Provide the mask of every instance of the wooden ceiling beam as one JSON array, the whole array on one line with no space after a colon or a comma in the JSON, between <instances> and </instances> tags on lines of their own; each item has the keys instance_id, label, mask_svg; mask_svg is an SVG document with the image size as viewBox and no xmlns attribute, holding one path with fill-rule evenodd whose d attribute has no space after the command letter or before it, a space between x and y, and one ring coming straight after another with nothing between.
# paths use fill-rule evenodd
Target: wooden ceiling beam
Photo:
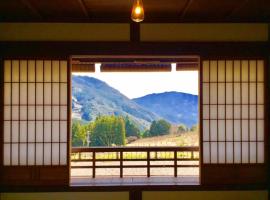
<instances>
[{"instance_id":1,"label":"wooden ceiling beam","mask_svg":"<svg viewBox=\"0 0 270 200\"><path fill-rule=\"evenodd\" d=\"M85 16L85 17L90 18L90 16L86 5L85 4L84 0L77 0L78 4L79 2L80 7L82 10Z\"/></svg>"},{"instance_id":2,"label":"wooden ceiling beam","mask_svg":"<svg viewBox=\"0 0 270 200\"><path fill-rule=\"evenodd\" d=\"M27 10L28 8L32 13L33 14L39 19L43 19L43 17L40 13L29 1L30 0L21 0L21 2L26 8L27 6Z\"/></svg>"},{"instance_id":3,"label":"wooden ceiling beam","mask_svg":"<svg viewBox=\"0 0 270 200\"><path fill-rule=\"evenodd\" d=\"M182 20L185 16L188 10L193 2L193 0L187 0L185 5L180 15L180 20Z\"/></svg>"},{"instance_id":4,"label":"wooden ceiling beam","mask_svg":"<svg viewBox=\"0 0 270 200\"><path fill-rule=\"evenodd\" d=\"M234 16L232 15L234 15L244 7L249 1L250 0L243 0L240 4L231 10L231 12L225 17L228 19L232 17Z\"/></svg>"}]
</instances>

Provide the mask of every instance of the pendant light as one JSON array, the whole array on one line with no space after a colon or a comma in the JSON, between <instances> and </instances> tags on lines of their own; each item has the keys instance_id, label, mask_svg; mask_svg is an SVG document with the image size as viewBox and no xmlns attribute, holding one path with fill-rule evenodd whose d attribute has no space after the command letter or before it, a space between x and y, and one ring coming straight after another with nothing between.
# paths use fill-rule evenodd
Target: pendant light
<instances>
[{"instance_id":1,"label":"pendant light","mask_svg":"<svg viewBox=\"0 0 270 200\"><path fill-rule=\"evenodd\" d=\"M134 22L140 22L144 20L144 10L142 0L134 0L132 9L131 18Z\"/></svg>"}]
</instances>

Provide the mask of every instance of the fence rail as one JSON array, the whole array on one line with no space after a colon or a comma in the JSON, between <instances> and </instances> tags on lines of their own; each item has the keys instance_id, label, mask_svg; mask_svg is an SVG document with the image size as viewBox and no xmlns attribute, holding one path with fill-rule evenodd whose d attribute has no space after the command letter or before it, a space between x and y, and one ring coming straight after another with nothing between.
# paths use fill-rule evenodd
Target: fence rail
<instances>
[{"instance_id":1,"label":"fence rail","mask_svg":"<svg viewBox=\"0 0 270 200\"><path fill-rule=\"evenodd\" d=\"M177 177L179 167L193 167L199 167L199 164L185 164L177 162L179 161L199 161L199 147L90 147L88 148L72 148L71 163L86 163L78 166L71 165L71 169L86 168L92 169L92 177L95 178L96 176L96 169L105 168L105 169L116 168L120 169L120 177L123 178L123 168L147 168L147 177L151 177L150 170L152 168L174 168L174 176ZM154 161L171 161L168 163L158 164L154 164ZM126 164L128 160L134 162L139 161L144 161L144 163L138 162L135 164ZM115 161L119 162L116 164L106 164L106 163ZM96 164L102 162L102 165L98 165Z\"/></svg>"}]
</instances>

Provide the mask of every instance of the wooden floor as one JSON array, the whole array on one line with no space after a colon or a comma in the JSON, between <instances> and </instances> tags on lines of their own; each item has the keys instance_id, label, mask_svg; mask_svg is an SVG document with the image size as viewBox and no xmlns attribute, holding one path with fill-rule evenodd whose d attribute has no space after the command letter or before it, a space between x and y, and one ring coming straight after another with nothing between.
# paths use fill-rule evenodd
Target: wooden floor
<instances>
[{"instance_id":1,"label":"wooden floor","mask_svg":"<svg viewBox=\"0 0 270 200\"><path fill-rule=\"evenodd\" d=\"M126 177L122 178L116 177L104 177L94 178L82 176L78 177L71 177L71 183L70 181L71 186L112 186L139 185L199 185L199 176L192 176L172 177L149 177L151 178L143 177Z\"/></svg>"}]
</instances>

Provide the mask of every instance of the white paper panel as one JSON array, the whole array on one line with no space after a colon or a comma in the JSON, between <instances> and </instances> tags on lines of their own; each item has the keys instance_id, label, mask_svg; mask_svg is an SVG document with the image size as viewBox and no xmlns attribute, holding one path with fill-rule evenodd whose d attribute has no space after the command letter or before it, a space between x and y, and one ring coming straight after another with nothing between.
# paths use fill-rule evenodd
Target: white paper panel
<instances>
[{"instance_id":1,"label":"white paper panel","mask_svg":"<svg viewBox=\"0 0 270 200\"><path fill-rule=\"evenodd\" d=\"M242 119L248 119L249 115L249 106L247 105L242 105Z\"/></svg>"},{"instance_id":2,"label":"white paper panel","mask_svg":"<svg viewBox=\"0 0 270 200\"><path fill-rule=\"evenodd\" d=\"M51 83L45 83L44 86L44 104L51 104L51 97L52 99L51 94L51 87L52 87Z\"/></svg>"},{"instance_id":3,"label":"white paper panel","mask_svg":"<svg viewBox=\"0 0 270 200\"><path fill-rule=\"evenodd\" d=\"M209 61L203 61L203 82L209 82L210 81L209 76Z\"/></svg>"},{"instance_id":4,"label":"white paper panel","mask_svg":"<svg viewBox=\"0 0 270 200\"><path fill-rule=\"evenodd\" d=\"M234 142L234 163L241 163L241 143L239 142Z\"/></svg>"},{"instance_id":5,"label":"white paper panel","mask_svg":"<svg viewBox=\"0 0 270 200\"><path fill-rule=\"evenodd\" d=\"M241 91L242 89L242 104L248 104L249 103L248 100L248 94L249 96L248 89L248 83L242 83L241 86L242 86Z\"/></svg>"},{"instance_id":6,"label":"white paper panel","mask_svg":"<svg viewBox=\"0 0 270 200\"><path fill-rule=\"evenodd\" d=\"M67 120L67 106L60 106L60 119L63 120Z\"/></svg>"},{"instance_id":7,"label":"white paper panel","mask_svg":"<svg viewBox=\"0 0 270 200\"><path fill-rule=\"evenodd\" d=\"M37 83L36 86L36 104L38 105L42 105L43 103L43 84L41 83Z\"/></svg>"},{"instance_id":8,"label":"white paper panel","mask_svg":"<svg viewBox=\"0 0 270 200\"><path fill-rule=\"evenodd\" d=\"M52 129L51 125L51 121L44 121L44 142L51 142L51 127Z\"/></svg>"},{"instance_id":9,"label":"white paper panel","mask_svg":"<svg viewBox=\"0 0 270 200\"><path fill-rule=\"evenodd\" d=\"M226 105L226 119L232 119L233 117L233 105Z\"/></svg>"},{"instance_id":10,"label":"white paper panel","mask_svg":"<svg viewBox=\"0 0 270 200\"><path fill-rule=\"evenodd\" d=\"M52 82L59 82L59 75L60 77L59 70L59 65L60 65L59 61L54 60L53 62L52 60Z\"/></svg>"},{"instance_id":11,"label":"white paper panel","mask_svg":"<svg viewBox=\"0 0 270 200\"><path fill-rule=\"evenodd\" d=\"M235 60L234 63L234 82L240 82L241 79L241 75L240 77L241 73L240 71L241 67L240 60Z\"/></svg>"},{"instance_id":12,"label":"white paper panel","mask_svg":"<svg viewBox=\"0 0 270 200\"><path fill-rule=\"evenodd\" d=\"M27 142L27 121L20 121L20 142Z\"/></svg>"},{"instance_id":13,"label":"white paper panel","mask_svg":"<svg viewBox=\"0 0 270 200\"><path fill-rule=\"evenodd\" d=\"M257 153L256 148L257 150L256 142L250 142L249 144L250 150L249 154L250 152L250 163L256 163L256 157Z\"/></svg>"},{"instance_id":14,"label":"white paper panel","mask_svg":"<svg viewBox=\"0 0 270 200\"><path fill-rule=\"evenodd\" d=\"M241 102L241 88L240 90L241 86L240 88L240 83L234 83L234 104L240 104Z\"/></svg>"},{"instance_id":15,"label":"white paper panel","mask_svg":"<svg viewBox=\"0 0 270 200\"><path fill-rule=\"evenodd\" d=\"M59 110L59 106L52 106L52 119L55 120L59 120L60 111Z\"/></svg>"},{"instance_id":16,"label":"white paper panel","mask_svg":"<svg viewBox=\"0 0 270 200\"><path fill-rule=\"evenodd\" d=\"M209 105L203 105L203 119L209 119L210 115L209 114Z\"/></svg>"},{"instance_id":17,"label":"white paper panel","mask_svg":"<svg viewBox=\"0 0 270 200\"><path fill-rule=\"evenodd\" d=\"M225 120L218 120L218 141L225 141Z\"/></svg>"},{"instance_id":18,"label":"white paper panel","mask_svg":"<svg viewBox=\"0 0 270 200\"><path fill-rule=\"evenodd\" d=\"M227 60L226 63L226 82L232 82L233 80L233 61L229 60Z\"/></svg>"},{"instance_id":19,"label":"white paper panel","mask_svg":"<svg viewBox=\"0 0 270 200\"><path fill-rule=\"evenodd\" d=\"M28 106L28 120L35 120L35 106Z\"/></svg>"},{"instance_id":20,"label":"white paper panel","mask_svg":"<svg viewBox=\"0 0 270 200\"><path fill-rule=\"evenodd\" d=\"M12 60L12 67L11 65L12 69L12 82L19 82L19 61L17 60Z\"/></svg>"},{"instance_id":21,"label":"white paper panel","mask_svg":"<svg viewBox=\"0 0 270 200\"><path fill-rule=\"evenodd\" d=\"M221 104L225 104L225 83L218 83L218 103Z\"/></svg>"},{"instance_id":22,"label":"white paper panel","mask_svg":"<svg viewBox=\"0 0 270 200\"><path fill-rule=\"evenodd\" d=\"M33 121L28 121L28 142L35 142L35 122Z\"/></svg>"},{"instance_id":23,"label":"white paper panel","mask_svg":"<svg viewBox=\"0 0 270 200\"><path fill-rule=\"evenodd\" d=\"M260 163L264 163L264 142L258 142L257 145L258 145L257 148L257 162Z\"/></svg>"},{"instance_id":24,"label":"white paper panel","mask_svg":"<svg viewBox=\"0 0 270 200\"><path fill-rule=\"evenodd\" d=\"M262 60L258 60L257 63L257 81L259 82L263 82L264 80L264 61Z\"/></svg>"},{"instance_id":25,"label":"white paper panel","mask_svg":"<svg viewBox=\"0 0 270 200\"><path fill-rule=\"evenodd\" d=\"M257 109L256 111L257 107L256 105L250 105L249 108L249 115L250 119L256 119L257 115L256 117Z\"/></svg>"},{"instance_id":26,"label":"white paper panel","mask_svg":"<svg viewBox=\"0 0 270 200\"><path fill-rule=\"evenodd\" d=\"M12 165L18 165L19 163L19 151L18 146L19 148L18 143L14 143L16 144L12 144L11 149L12 147L11 161Z\"/></svg>"},{"instance_id":27,"label":"white paper panel","mask_svg":"<svg viewBox=\"0 0 270 200\"><path fill-rule=\"evenodd\" d=\"M11 84L9 83L5 83L4 86L4 104L7 105L11 104Z\"/></svg>"},{"instance_id":28,"label":"white paper panel","mask_svg":"<svg viewBox=\"0 0 270 200\"><path fill-rule=\"evenodd\" d=\"M20 120L27 120L27 106L20 106Z\"/></svg>"},{"instance_id":29,"label":"white paper panel","mask_svg":"<svg viewBox=\"0 0 270 200\"><path fill-rule=\"evenodd\" d=\"M226 145L226 162L229 163L233 163L233 158L234 160L233 155L234 157L233 152L233 142L227 142Z\"/></svg>"},{"instance_id":30,"label":"white paper panel","mask_svg":"<svg viewBox=\"0 0 270 200\"><path fill-rule=\"evenodd\" d=\"M264 120L257 120L257 140L260 141L264 141Z\"/></svg>"},{"instance_id":31,"label":"white paper panel","mask_svg":"<svg viewBox=\"0 0 270 200\"><path fill-rule=\"evenodd\" d=\"M226 140L229 141L233 141L233 133L234 135L233 128L233 120L226 120Z\"/></svg>"},{"instance_id":32,"label":"white paper panel","mask_svg":"<svg viewBox=\"0 0 270 200\"><path fill-rule=\"evenodd\" d=\"M203 162L206 163L210 163L210 152L209 148L210 148L209 142L204 142L203 145Z\"/></svg>"},{"instance_id":33,"label":"white paper panel","mask_svg":"<svg viewBox=\"0 0 270 200\"><path fill-rule=\"evenodd\" d=\"M17 121L12 121L11 125L12 123L12 139L11 137L12 141L13 142L18 142L19 140L19 122Z\"/></svg>"},{"instance_id":34,"label":"white paper panel","mask_svg":"<svg viewBox=\"0 0 270 200\"><path fill-rule=\"evenodd\" d=\"M67 144L65 143L61 143L60 146L60 164L62 165L66 165L67 163Z\"/></svg>"},{"instance_id":35,"label":"white paper panel","mask_svg":"<svg viewBox=\"0 0 270 200\"><path fill-rule=\"evenodd\" d=\"M249 163L249 147L248 142L242 142L242 163Z\"/></svg>"},{"instance_id":36,"label":"white paper panel","mask_svg":"<svg viewBox=\"0 0 270 200\"><path fill-rule=\"evenodd\" d=\"M11 116L12 114L12 120L18 120L19 118L19 106L12 106L12 111Z\"/></svg>"},{"instance_id":37,"label":"white paper panel","mask_svg":"<svg viewBox=\"0 0 270 200\"><path fill-rule=\"evenodd\" d=\"M221 119L225 119L225 105L218 105L218 118Z\"/></svg>"},{"instance_id":38,"label":"white paper panel","mask_svg":"<svg viewBox=\"0 0 270 200\"><path fill-rule=\"evenodd\" d=\"M211 142L211 163L217 163L217 142Z\"/></svg>"},{"instance_id":39,"label":"white paper panel","mask_svg":"<svg viewBox=\"0 0 270 200\"><path fill-rule=\"evenodd\" d=\"M210 137L209 139L209 120L203 120L203 141L209 141Z\"/></svg>"},{"instance_id":40,"label":"white paper panel","mask_svg":"<svg viewBox=\"0 0 270 200\"><path fill-rule=\"evenodd\" d=\"M264 117L264 106L262 105L257 105L257 118L259 119L263 119Z\"/></svg>"},{"instance_id":41,"label":"white paper panel","mask_svg":"<svg viewBox=\"0 0 270 200\"><path fill-rule=\"evenodd\" d=\"M4 120L11 120L11 106L4 106Z\"/></svg>"},{"instance_id":42,"label":"white paper panel","mask_svg":"<svg viewBox=\"0 0 270 200\"><path fill-rule=\"evenodd\" d=\"M210 105L210 119L217 119L217 105Z\"/></svg>"},{"instance_id":43,"label":"white paper panel","mask_svg":"<svg viewBox=\"0 0 270 200\"><path fill-rule=\"evenodd\" d=\"M226 104L232 104L233 102L233 84L231 83L227 83L226 86Z\"/></svg>"},{"instance_id":44,"label":"white paper panel","mask_svg":"<svg viewBox=\"0 0 270 200\"><path fill-rule=\"evenodd\" d=\"M20 63L20 82L27 82L27 71L28 73L27 66L27 60L21 60Z\"/></svg>"},{"instance_id":45,"label":"white paper panel","mask_svg":"<svg viewBox=\"0 0 270 200\"><path fill-rule=\"evenodd\" d=\"M11 82L11 61L9 60L5 60L4 63L4 82Z\"/></svg>"},{"instance_id":46,"label":"white paper panel","mask_svg":"<svg viewBox=\"0 0 270 200\"><path fill-rule=\"evenodd\" d=\"M53 83L52 96L53 100L52 98L53 101L52 102L53 105L58 104L59 104L59 91L60 93L59 88L59 83Z\"/></svg>"},{"instance_id":47,"label":"white paper panel","mask_svg":"<svg viewBox=\"0 0 270 200\"><path fill-rule=\"evenodd\" d=\"M26 105L27 103L27 83L20 83L20 104L22 105Z\"/></svg>"},{"instance_id":48,"label":"white paper panel","mask_svg":"<svg viewBox=\"0 0 270 200\"><path fill-rule=\"evenodd\" d=\"M28 83L28 104L35 104L35 83Z\"/></svg>"},{"instance_id":49,"label":"white paper panel","mask_svg":"<svg viewBox=\"0 0 270 200\"><path fill-rule=\"evenodd\" d=\"M52 158L52 164L54 165L58 165L59 163L59 152L60 154L59 150L60 146L59 145L61 144L57 143L52 143L52 153L53 151Z\"/></svg>"},{"instance_id":50,"label":"white paper panel","mask_svg":"<svg viewBox=\"0 0 270 200\"><path fill-rule=\"evenodd\" d=\"M67 84L65 83L61 83L60 86L60 104L63 105L67 105Z\"/></svg>"},{"instance_id":51,"label":"white paper panel","mask_svg":"<svg viewBox=\"0 0 270 200\"><path fill-rule=\"evenodd\" d=\"M207 83L203 83L203 104L209 104L209 84Z\"/></svg>"},{"instance_id":52,"label":"white paper panel","mask_svg":"<svg viewBox=\"0 0 270 200\"><path fill-rule=\"evenodd\" d=\"M249 103L252 104L256 104L256 83L250 83L249 86Z\"/></svg>"},{"instance_id":53,"label":"white paper panel","mask_svg":"<svg viewBox=\"0 0 270 200\"><path fill-rule=\"evenodd\" d=\"M43 142L43 121L37 121L36 124L36 142Z\"/></svg>"},{"instance_id":54,"label":"white paper panel","mask_svg":"<svg viewBox=\"0 0 270 200\"><path fill-rule=\"evenodd\" d=\"M4 142L10 142L11 136L10 132L11 134L11 125L10 127L11 123L10 121L4 121Z\"/></svg>"},{"instance_id":55,"label":"white paper panel","mask_svg":"<svg viewBox=\"0 0 270 200\"><path fill-rule=\"evenodd\" d=\"M242 73L241 71L242 75L242 82L248 82L248 78L249 68L249 61L247 60L243 60L242 63Z\"/></svg>"},{"instance_id":56,"label":"white paper panel","mask_svg":"<svg viewBox=\"0 0 270 200\"><path fill-rule=\"evenodd\" d=\"M242 120L242 141L248 141L249 139L248 134L249 136L249 133L248 120Z\"/></svg>"},{"instance_id":57,"label":"white paper panel","mask_svg":"<svg viewBox=\"0 0 270 200\"><path fill-rule=\"evenodd\" d=\"M45 60L44 63L44 82L51 82L51 72L52 74L51 69L51 61L47 60Z\"/></svg>"},{"instance_id":58,"label":"white paper panel","mask_svg":"<svg viewBox=\"0 0 270 200\"><path fill-rule=\"evenodd\" d=\"M29 60L28 63L28 82L35 82L35 60Z\"/></svg>"},{"instance_id":59,"label":"white paper panel","mask_svg":"<svg viewBox=\"0 0 270 200\"><path fill-rule=\"evenodd\" d=\"M252 82L256 82L256 72L257 74L256 70L256 67L257 63L256 65L256 60L250 60L249 63L249 76L250 74L249 81Z\"/></svg>"},{"instance_id":60,"label":"white paper panel","mask_svg":"<svg viewBox=\"0 0 270 200\"><path fill-rule=\"evenodd\" d=\"M250 120L249 123L250 141L256 141L256 120Z\"/></svg>"},{"instance_id":61,"label":"white paper panel","mask_svg":"<svg viewBox=\"0 0 270 200\"><path fill-rule=\"evenodd\" d=\"M20 153L19 157L20 165L26 165L27 163L27 144L25 143L21 143L20 146Z\"/></svg>"},{"instance_id":62,"label":"white paper panel","mask_svg":"<svg viewBox=\"0 0 270 200\"><path fill-rule=\"evenodd\" d=\"M51 120L52 116L51 117L52 114L51 113L52 107L50 106L44 106L44 120Z\"/></svg>"},{"instance_id":63,"label":"white paper panel","mask_svg":"<svg viewBox=\"0 0 270 200\"><path fill-rule=\"evenodd\" d=\"M36 143L36 165L43 165L43 143Z\"/></svg>"},{"instance_id":64,"label":"white paper panel","mask_svg":"<svg viewBox=\"0 0 270 200\"><path fill-rule=\"evenodd\" d=\"M60 61L60 82L67 82L67 61L62 61L64 60Z\"/></svg>"},{"instance_id":65,"label":"white paper panel","mask_svg":"<svg viewBox=\"0 0 270 200\"><path fill-rule=\"evenodd\" d=\"M257 83L257 103L260 104L264 104L264 90L263 83Z\"/></svg>"},{"instance_id":66,"label":"white paper panel","mask_svg":"<svg viewBox=\"0 0 270 200\"><path fill-rule=\"evenodd\" d=\"M225 82L225 61L223 60L219 60L218 63L218 82Z\"/></svg>"},{"instance_id":67,"label":"white paper panel","mask_svg":"<svg viewBox=\"0 0 270 200\"><path fill-rule=\"evenodd\" d=\"M43 61L41 60L37 60L36 63L36 82L43 82Z\"/></svg>"},{"instance_id":68,"label":"white paper panel","mask_svg":"<svg viewBox=\"0 0 270 200\"><path fill-rule=\"evenodd\" d=\"M4 165L10 165L10 144L4 144Z\"/></svg>"},{"instance_id":69,"label":"white paper panel","mask_svg":"<svg viewBox=\"0 0 270 200\"><path fill-rule=\"evenodd\" d=\"M217 120L210 120L210 137L211 141L217 141Z\"/></svg>"},{"instance_id":70,"label":"white paper panel","mask_svg":"<svg viewBox=\"0 0 270 200\"><path fill-rule=\"evenodd\" d=\"M225 142L219 142L218 145L218 163L225 163L226 152L225 151Z\"/></svg>"},{"instance_id":71,"label":"white paper panel","mask_svg":"<svg viewBox=\"0 0 270 200\"><path fill-rule=\"evenodd\" d=\"M45 143L44 146L44 165L51 165L51 152L52 148L51 150L52 146L51 143Z\"/></svg>"},{"instance_id":72,"label":"white paper panel","mask_svg":"<svg viewBox=\"0 0 270 200\"><path fill-rule=\"evenodd\" d=\"M55 142L59 142L60 135L58 134L60 134L59 132L60 128L59 125L59 121L53 121L52 124L52 141Z\"/></svg>"},{"instance_id":73,"label":"white paper panel","mask_svg":"<svg viewBox=\"0 0 270 200\"><path fill-rule=\"evenodd\" d=\"M34 165L35 163L35 144L33 143L28 143L28 165Z\"/></svg>"},{"instance_id":74,"label":"white paper panel","mask_svg":"<svg viewBox=\"0 0 270 200\"><path fill-rule=\"evenodd\" d=\"M212 61L214 60L210 61L210 82L217 82L217 61Z\"/></svg>"},{"instance_id":75,"label":"white paper panel","mask_svg":"<svg viewBox=\"0 0 270 200\"><path fill-rule=\"evenodd\" d=\"M36 120L43 120L43 106L36 106Z\"/></svg>"},{"instance_id":76,"label":"white paper panel","mask_svg":"<svg viewBox=\"0 0 270 200\"><path fill-rule=\"evenodd\" d=\"M12 83L12 104L19 104L19 84L17 83Z\"/></svg>"},{"instance_id":77,"label":"white paper panel","mask_svg":"<svg viewBox=\"0 0 270 200\"><path fill-rule=\"evenodd\" d=\"M240 120L234 120L234 141L241 141L241 124Z\"/></svg>"},{"instance_id":78,"label":"white paper panel","mask_svg":"<svg viewBox=\"0 0 270 200\"><path fill-rule=\"evenodd\" d=\"M234 119L240 119L241 117L241 105L234 105Z\"/></svg>"},{"instance_id":79,"label":"white paper panel","mask_svg":"<svg viewBox=\"0 0 270 200\"><path fill-rule=\"evenodd\" d=\"M67 121L61 121L60 124L60 142L67 142Z\"/></svg>"},{"instance_id":80,"label":"white paper panel","mask_svg":"<svg viewBox=\"0 0 270 200\"><path fill-rule=\"evenodd\" d=\"M210 83L210 104L217 104L217 83Z\"/></svg>"}]
</instances>

